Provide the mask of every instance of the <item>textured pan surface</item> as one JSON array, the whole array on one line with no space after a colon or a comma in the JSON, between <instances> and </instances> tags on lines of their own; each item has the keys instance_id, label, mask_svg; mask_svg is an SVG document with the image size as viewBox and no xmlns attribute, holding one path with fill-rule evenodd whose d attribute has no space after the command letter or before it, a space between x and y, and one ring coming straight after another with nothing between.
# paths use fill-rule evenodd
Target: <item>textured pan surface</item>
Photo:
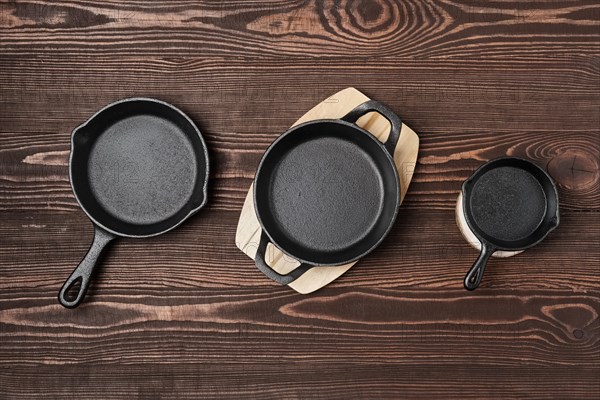
<instances>
[{"instance_id":1,"label":"textured pan surface","mask_svg":"<svg viewBox=\"0 0 600 400\"><path fill-rule=\"evenodd\" d=\"M82 207L90 217L101 226L120 235L133 236L147 236L160 233L173 227L195 210L204 204L208 166L206 147L196 127L183 113L168 104L148 99L134 99L113 104L98 113L74 133L71 172L73 188Z\"/></svg>"},{"instance_id":2,"label":"textured pan surface","mask_svg":"<svg viewBox=\"0 0 600 400\"><path fill-rule=\"evenodd\" d=\"M543 189L539 182L532 174L525 170L509 166L504 166L489 171L482 175L474 184L470 201L474 221L483 232L498 239L508 241L522 240L535 232L543 220L546 212L546 197Z\"/></svg>"},{"instance_id":3,"label":"textured pan surface","mask_svg":"<svg viewBox=\"0 0 600 400\"><path fill-rule=\"evenodd\" d=\"M393 161L375 138L351 124L337 121L318 121L298 126L275 142L267 151L259 168L255 186L255 205L260 221L271 240L282 250L297 259L323 265L344 263L357 257L373 248L385 235L393 223L398 205L398 179Z\"/></svg>"}]
</instances>

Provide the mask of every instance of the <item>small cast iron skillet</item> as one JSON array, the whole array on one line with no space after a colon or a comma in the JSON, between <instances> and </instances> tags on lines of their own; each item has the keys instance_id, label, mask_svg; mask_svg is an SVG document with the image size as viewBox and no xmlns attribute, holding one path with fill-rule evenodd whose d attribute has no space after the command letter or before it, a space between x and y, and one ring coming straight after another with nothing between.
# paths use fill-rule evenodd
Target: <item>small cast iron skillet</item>
<instances>
[{"instance_id":1,"label":"small cast iron skillet","mask_svg":"<svg viewBox=\"0 0 600 400\"><path fill-rule=\"evenodd\" d=\"M80 304L87 290L93 270L105 246L116 237L144 238L161 234L174 228L205 205L207 198L207 185L209 169L207 148L199 130L185 114L174 106L158 100L146 98L130 98L112 103L96 113L86 122L75 129L72 134L69 170L71 184L76 199L83 210L95 225L95 236L88 253L64 284L59 294L59 301L64 307L72 308Z\"/></svg>"},{"instance_id":2,"label":"small cast iron skillet","mask_svg":"<svg viewBox=\"0 0 600 400\"><path fill-rule=\"evenodd\" d=\"M396 217L400 201L399 179L393 156L399 137L402 123L394 113L378 102L371 100L358 106L342 118L311 121L292 128L282 135L268 148L259 165L254 184L255 211L262 229L255 262L260 271L276 282L287 285L315 266L335 266L355 261L372 251L387 235ZM372 111L380 113L391 123L391 130L387 142L383 144L367 131L354 124L361 116ZM287 274L279 274L265 263L265 252L270 241L285 254L300 262L300 266Z\"/></svg>"},{"instance_id":3,"label":"small cast iron skillet","mask_svg":"<svg viewBox=\"0 0 600 400\"><path fill-rule=\"evenodd\" d=\"M479 168L462 186L463 208L468 226L481 243L481 253L466 276L464 282L465 289L474 290L479 286L489 258L496 250L514 251L527 249L535 245L545 238L559 223L559 204L556 186L549 175L542 169L527 160L511 157L506 157L490 161Z\"/></svg>"}]
</instances>

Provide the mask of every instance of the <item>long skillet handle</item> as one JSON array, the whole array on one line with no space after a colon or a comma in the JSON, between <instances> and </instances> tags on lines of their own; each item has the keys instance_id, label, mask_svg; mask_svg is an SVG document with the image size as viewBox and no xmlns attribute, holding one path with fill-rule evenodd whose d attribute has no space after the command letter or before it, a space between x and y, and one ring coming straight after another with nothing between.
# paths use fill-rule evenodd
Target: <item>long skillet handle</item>
<instances>
[{"instance_id":1,"label":"long skillet handle","mask_svg":"<svg viewBox=\"0 0 600 400\"><path fill-rule=\"evenodd\" d=\"M376 111L388 120L392 126L387 140L384 145L387 151L393 159L395 150L400 136L400 132L402 127L402 123L399 117L387 107L380 103L374 100L368 100L355 108L343 117L341 119L348 122L355 123L361 117L369 112Z\"/></svg>"},{"instance_id":2,"label":"long skillet handle","mask_svg":"<svg viewBox=\"0 0 600 400\"><path fill-rule=\"evenodd\" d=\"M482 241L481 244L481 251L479 256L467 274L464 281L464 285L467 290L475 290L479 285L481 281L486 267L489 260L491 256L496 250L494 247Z\"/></svg>"},{"instance_id":3,"label":"long skillet handle","mask_svg":"<svg viewBox=\"0 0 600 400\"><path fill-rule=\"evenodd\" d=\"M114 235L96 226L94 238L93 242L87 254L63 285L59 293L59 301L64 307L71 308L77 307L82 301L87 291L93 271L102 253L105 249L108 243L114 239ZM70 293L76 291L75 293Z\"/></svg>"},{"instance_id":4,"label":"long skillet handle","mask_svg":"<svg viewBox=\"0 0 600 400\"><path fill-rule=\"evenodd\" d=\"M272 269L266 262L266 251L269 240L268 236L262 231L259 244L256 254L255 259L256 266L261 272L274 281L286 286L297 279L314 266L306 263L302 263L296 268L287 274L281 274Z\"/></svg>"}]
</instances>

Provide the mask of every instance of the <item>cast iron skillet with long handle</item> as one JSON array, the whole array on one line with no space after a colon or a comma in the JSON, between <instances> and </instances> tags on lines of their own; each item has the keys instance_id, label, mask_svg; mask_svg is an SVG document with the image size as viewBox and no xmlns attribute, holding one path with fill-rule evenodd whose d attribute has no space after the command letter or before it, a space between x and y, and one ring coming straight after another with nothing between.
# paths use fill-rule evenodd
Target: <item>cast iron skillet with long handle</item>
<instances>
[{"instance_id":1,"label":"cast iron skillet with long handle","mask_svg":"<svg viewBox=\"0 0 600 400\"><path fill-rule=\"evenodd\" d=\"M278 283L287 285L315 266L335 266L352 262L371 252L386 236L394 223L400 202L400 182L393 156L403 123L392 111L380 103L370 100L360 105L340 119L315 120L293 127L277 139L266 151L258 168L254 184L255 211L262 229L255 259L256 266L267 276ZM355 123L360 117L373 111L382 115L392 124L388 140L383 143ZM281 274L269 267L265 259L269 241L288 256L300 262L297 268L286 274Z\"/></svg>"},{"instance_id":2,"label":"cast iron skillet with long handle","mask_svg":"<svg viewBox=\"0 0 600 400\"><path fill-rule=\"evenodd\" d=\"M527 249L537 244L559 225L559 205L557 189L550 176L542 169L529 161L514 157L505 157L490 161L479 168L462 186L463 208L468 226L481 243L481 253L465 277L464 285L467 290L474 290L479 286L489 258L496 250L514 251Z\"/></svg>"},{"instance_id":3,"label":"cast iron skillet with long handle","mask_svg":"<svg viewBox=\"0 0 600 400\"><path fill-rule=\"evenodd\" d=\"M63 285L59 293L59 301L64 307L72 308L80 305L88 288L93 271L105 247L116 237L144 238L162 234L176 227L206 204L209 168L207 148L201 133L189 117L172 105L155 99L145 98L132 98L115 102L100 110L86 122L75 129L72 134L69 170L71 184L76 200L95 226L94 240L87 254Z\"/></svg>"}]
</instances>

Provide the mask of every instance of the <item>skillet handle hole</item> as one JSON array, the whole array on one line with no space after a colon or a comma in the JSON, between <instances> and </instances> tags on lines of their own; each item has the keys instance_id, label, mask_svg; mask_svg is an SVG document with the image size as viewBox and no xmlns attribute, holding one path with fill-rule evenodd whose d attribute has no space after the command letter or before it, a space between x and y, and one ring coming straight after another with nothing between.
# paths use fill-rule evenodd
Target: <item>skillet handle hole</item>
<instances>
[{"instance_id":1,"label":"skillet handle hole","mask_svg":"<svg viewBox=\"0 0 600 400\"><path fill-rule=\"evenodd\" d=\"M479 276L480 272L479 270L475 275L471 276L470 280L468 280L472 283L475 283L477 280Z\"/></svg>"},{"instance_id":2,"label":"skillet handle hole","mask_svg":"<svg viewBox=\"0 0 600 400\"><path fill-rule=\"evenodd\" d=\"M82 286L82 282L83 278L79 277L73 281L68 287L66 291L64 293L64 297L68 302L72 302L76 300L78 296Z\"/></svg>"}]
</instances>

